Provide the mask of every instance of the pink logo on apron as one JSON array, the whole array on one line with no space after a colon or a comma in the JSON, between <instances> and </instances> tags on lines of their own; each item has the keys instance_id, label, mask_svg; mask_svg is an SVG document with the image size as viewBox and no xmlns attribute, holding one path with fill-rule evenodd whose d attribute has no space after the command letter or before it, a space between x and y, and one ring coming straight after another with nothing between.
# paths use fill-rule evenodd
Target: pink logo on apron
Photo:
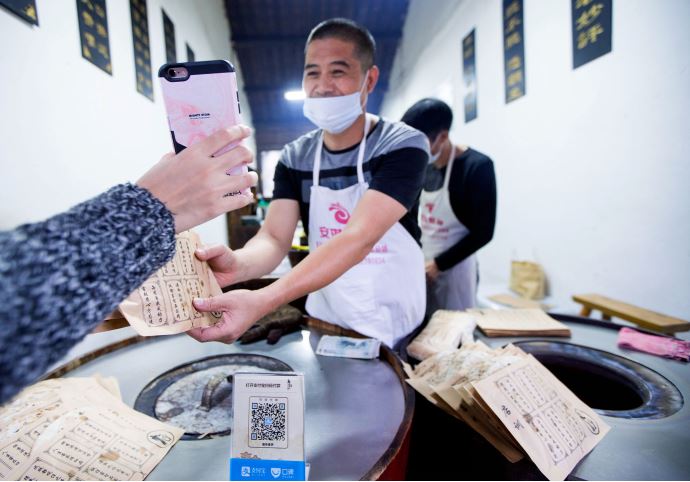
<instances>
[{"instance_id":1,"label":"pink logo on apron","mask_svg":"<svg viewBox=\"0 0 690 482\"><path fill-rule=\"evenodd\" d=\"M335 211L334 218L338 223L343 224L347 224L350 218L350 214L348 210L343 206L339 203L331 203L330 208L329 206L329 211Z\"/></svg>"},{"instance_id":2,"label":"pink logo on apron","mask_svg":"<svg viewBox=\"0 0 690 482\"><path fill-rule=\"evenodd\" d=\"M424 209L420 215L420 226L423 232L432 232L431 237L446 239L449 229L443 227L445 223L443 219L432 215L432 213L435 207L435 202L424 203ZM428 211L428 214L425 212Z\"/></svg>"}]
</instances>

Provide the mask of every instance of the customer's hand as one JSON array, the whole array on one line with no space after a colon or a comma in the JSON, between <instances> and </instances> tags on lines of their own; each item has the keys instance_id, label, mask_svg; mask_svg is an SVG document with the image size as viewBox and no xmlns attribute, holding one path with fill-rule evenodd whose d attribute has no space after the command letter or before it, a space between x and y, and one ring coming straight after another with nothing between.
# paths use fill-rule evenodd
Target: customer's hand
<instances>
[{"instance_id":1,"label":"customer's hand","mask_svg":"<svg viewBox=\"0 0 690 482\"><path fill-rule=\"evenodd\" d=\"M215 132L207 138L176 155L171 153L166 155L138 181L137 185L148 190L166 206L173 216L175 223L175 231L179 233L214 218L223 213L243 207L253 202L253 195L243 193L249 187L255 185L258 179L257 174L253 172L239 175L227 175L226 172L234 167L251 163L253 154L246 147L239 145L228 152L216 157L212 157L213 153L232 143L239 142L250 134L250 129L243 126L235 126ZM225 195L229 193L238 193L233 195Z\"/></svg>"},{"instance_id":2,"label":"customer's hand","mask_svg":"<svg viewBox=\"0 0 690 482\"><path fill-rule=\"evenodd\" d=\"M199 260L207 262L213 272L220 287L226 287L243 279L243 275L240 271L240 264L235 254L229 247L222 245L214 245L209 247L204 246L195 250L195 255Z\"/></svg>"},{"instance_id":3,"label":"customer's hand","mask_svg":"<svg viewBox=\"0 0 690 482\"><path fill-rule=\"evenodd\" d=\"M260 318L275 308L273 302L267 298L264 290L233 290L218 296L203 299L199 298L193 300L194 307L201 312L223 312L221 320L213 326L205 328L195 328L186 332L189 336L201 342L216 341L230 344L235 341Z\"/></svg>"}]
</instances>

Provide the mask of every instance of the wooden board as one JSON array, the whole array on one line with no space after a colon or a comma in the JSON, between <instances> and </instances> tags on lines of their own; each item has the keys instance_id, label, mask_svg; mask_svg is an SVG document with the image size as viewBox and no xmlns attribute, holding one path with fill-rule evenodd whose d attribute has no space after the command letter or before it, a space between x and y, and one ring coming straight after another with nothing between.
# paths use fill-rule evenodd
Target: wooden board
<instances>
[{"instance_id":1,"label":"wooden board","mask_svg":"<svg viewBox=\"0 0 690 482\"><path fill-rule=\"evenodd\" d=\"M642 308L597 294L573 295L573 300L583 305L581 316L589 316L592 310L597 310L602 312L604 318L608 320L612 316L634 323L642 327L666 333L672 333L690 330L690 322L680 319Z\"/></svg>"}]
</instances>

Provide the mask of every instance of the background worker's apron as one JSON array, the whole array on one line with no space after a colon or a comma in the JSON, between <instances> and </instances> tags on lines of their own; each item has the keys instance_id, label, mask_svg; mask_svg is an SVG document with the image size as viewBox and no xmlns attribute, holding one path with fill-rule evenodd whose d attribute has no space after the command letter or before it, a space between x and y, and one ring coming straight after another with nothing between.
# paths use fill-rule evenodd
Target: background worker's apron
<instances>
[{"instance_id":1,"label":"background worker's apron","mask_svg":"<svg viewBox=\"0 0 690 482\"><path fill-rule=\"evenodd\" d=\"M422 232L422 247L425 260L431 260L447 250L467 235L469 231L458 219L452 209L448 187L455 158L455 146L453 145L442 188L435 191L422 191L420 199L420 213L419 222ZM430 316L437 309L463 310L476 306L477 272L476 254L472 254L468 257L448 270L441 272L434 282L427 280L427 312Z\"/></svg>"},{"instance_id":2,"label":"background worker's apron","mask_svg":"<svg viewBox=\"0 0 690 482\"><path fill-rule=\"evenodd\" d=\"M352 267L332 283L308 296L306 310L313 317L351 329L370 337L379 339L391 348L421 323L425 312L425 287L423 254L414 239L400 223L396 222L383 236L363 261ZM310 251L315 251L345 228L346 224L369 185L364 180L362 165L370 122L368 116L365 123L365 134L359 146L357 165L358 183L345 189L335 190L318 185L323 141L323 132L316 150L310 199L309 242Z\"/></svg>"}]
</instances>

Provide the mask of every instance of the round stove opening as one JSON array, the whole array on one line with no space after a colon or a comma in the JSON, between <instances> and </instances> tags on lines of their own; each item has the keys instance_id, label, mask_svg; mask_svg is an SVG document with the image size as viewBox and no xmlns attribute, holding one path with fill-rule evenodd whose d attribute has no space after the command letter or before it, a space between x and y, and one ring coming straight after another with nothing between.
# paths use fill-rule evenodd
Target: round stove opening
<instances>
[{"instance_id":1,"label":"round stove opening","mask_svg":"<svg viewBox=\"0 0 690 482\"><path fill-rule=\"evenodd\" d=\"M581 400L602 415L624 418L649 419L656 419L668 417L682 408L684 401L681 393L670 381L657 372L632 360L607 352L588 347L563 342L541 341L525 341L514 343L524 351L533 355Z\"/></svg>"},{"instance_id":2,"label":"round stove opening","mask_svg":"<svg viewBox=\"0 0 690 482\"><path fill-rule=\"evenodd\" d=\"M240 372L251 372L255 373L281 371L292 371L291 367L280 360L262 355L244 354L230 354L209 357L178 366L160 375L146 385L137 398L134 405L135 409L164 422L185 429L182 439L193 440L230 435L232 426L232 397L234 374Z\"/></svg>"},{"instance_id":3,"label":"round stove opening","mask_svg":"<svg viewBox=\"0 0 690 482\"><path fill-rule=\"evenodd\" d=\"M593 409L622 411L639 408L644 402L642 396L626 378L612 376L612 372L604 370L598 365L579 360L553 355L540 354L534 356L580 399Z\"/></svg>"}]
</instances>

